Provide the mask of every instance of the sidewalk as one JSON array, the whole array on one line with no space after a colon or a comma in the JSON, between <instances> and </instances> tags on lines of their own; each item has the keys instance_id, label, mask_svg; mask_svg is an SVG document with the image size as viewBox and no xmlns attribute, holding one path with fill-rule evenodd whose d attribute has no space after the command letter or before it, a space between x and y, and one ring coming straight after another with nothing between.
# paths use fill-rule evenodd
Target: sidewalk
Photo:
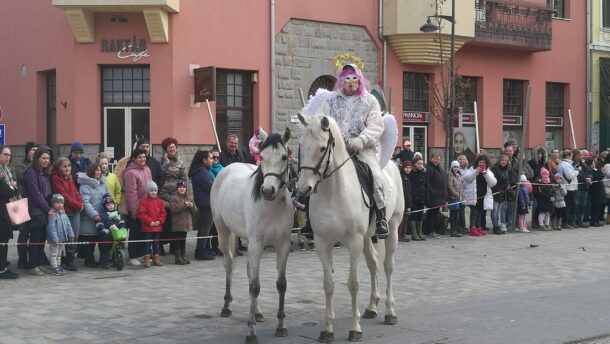
<instances>
[{"instance_id":1,"label":"sidewalk","mask_svg":"<svg viewBox=\"0 0 610 344\"><path fill-rule=\"evenodd\" d=\"M610 333L610 272L610 225L603 228L509 234L500 236L449 238L420 242L400 243L395 259L394 290L398 315L398 326L383 326L384 298L383 293L379 308L380 316L374 320L361 319L364 341L368 343L557 343ZM233 282L233 317L223 319L219 315L223 302L225 274L221 258L211 261L192 261L192 265L176 266L170 256L164 257L165 266L146 269L128 266L122 271L84 268L79 260L79 270L62 276L32 276L21 270L16 270L16 248L10 247L9 254L12 268L23 276L15 281L0 281L5 296L0 304L0 343L244 343L249 300L244 257L237 257ZM274 338L277 306L275 255L268 249L261 260L261 305L266 321L257 325L260 343L314 343L322 327L324 311L321 265L315 251L293 251L289 257L287 278L286 317L289 337ZM346 343L350 320L349 295L346 287L348 258L346 248L335 249L335 343ZM370 278L361 258L359 306L362 314L367 304ZM385 277L380 273L380 290L385 292ZM194 241L188 241L188 253L192 258Z\"/></svg>"}]
</instances>

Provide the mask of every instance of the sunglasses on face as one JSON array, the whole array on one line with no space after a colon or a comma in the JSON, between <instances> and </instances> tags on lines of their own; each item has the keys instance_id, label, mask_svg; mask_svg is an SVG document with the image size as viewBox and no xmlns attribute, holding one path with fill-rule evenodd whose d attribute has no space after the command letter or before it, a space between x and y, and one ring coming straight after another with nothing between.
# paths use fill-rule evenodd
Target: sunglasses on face
<instances>
[{"instance_id":1,"label":"sunglasses on face","mask_svg":"<svg viewBox=\"0 0 610 344\"><path fill-rule=\"evenodd\" d=\"M211 158L215 160L219 159L219 156L214 156Z\"/></svg>"}]
</instances>

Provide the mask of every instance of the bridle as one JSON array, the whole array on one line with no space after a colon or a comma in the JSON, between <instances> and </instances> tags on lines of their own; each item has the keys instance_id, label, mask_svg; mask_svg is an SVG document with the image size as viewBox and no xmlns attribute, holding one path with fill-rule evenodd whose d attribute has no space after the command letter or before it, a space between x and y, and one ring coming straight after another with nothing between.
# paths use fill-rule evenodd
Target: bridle
<instances>
[{"instance_id":1,"label":"bridle","mask_svg":"<svg viewBox=\"0 0 610 344\"><path fill-rule=\"evenodd\" d=\"M279 188L280 189L285 188L287 185L285 174L286 176L289 168L288 157L286 160L286 165L285 167L280 173L270 172L263 174L263 180L268 176L270 176L275 177L281 181ZM286 148L285 146L282 147Z\"/></svg>"},{"instance_id":2,"label":"bridle","mask_svg":"<svg viewBox=\"0 0 610 344\"><path fill-rule=\"evenodd\" d=\"M313 174L319 177L313 189L316 191L319 184L324 180L330 177L337 171L347 163L355 154L350 154L348 158L334 169L328 173L327 173L330 167L330 162L331 164L333 150L335 146L335 139L330 129L323 130L329 133L329 137L326 146L320 159L317 164L313 167L307 166L301 166L300 161L300 145L299 143L298 158L299 156L298 169L300 175L301 170L312 170ZM324 166L324 170L320 172L321 167Z\"/></svg>"}]
</instances>

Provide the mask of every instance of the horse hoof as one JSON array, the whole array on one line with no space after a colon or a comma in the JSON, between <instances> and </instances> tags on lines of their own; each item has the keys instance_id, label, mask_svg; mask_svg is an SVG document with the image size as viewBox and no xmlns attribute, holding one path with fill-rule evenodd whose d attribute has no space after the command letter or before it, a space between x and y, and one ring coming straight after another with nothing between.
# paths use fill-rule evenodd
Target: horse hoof
<instances>
[{"instance_id":1,"label":"horse hoof","mask_svg":"<svg viewBox=\"0 0 610 344\"><path fill-rule=\"evenodd\" d=\"M287 329L285 328L277 328L275 334L276 337L287 337L288 335Z\"/></svg>"},{"instance_id":2,"label":"horse hoof","mask_svg":"<svg viewBox=\"0 0 610 344\"><path fill-rule=\"evenodd\" d=\"M377 317L377 312L375 311L373 311L366 309L362 317L365 319L372 319Z\"/></svg>"},{"instance_id":3,"label":"horse hoof","mask_svg":"<svg viewBox=\"0 0 610 344\"><path fill-rule=\"evenodd\" d=\"M358 331L349 331L348 341L353 342L361 342L362 340L362 332Z\"/></svg>"},{"instance_id":4,"label":"horse hoof","mask_svg":"<svg viewBox=\"0 0 610 344\"><path fill-rule=\"evenodd\" d=\"M227 308L223 308L221 312L221 317L230 317L232 315L232 311L231 310Z\"/></svg>"},{"instance_id":5,"label":"horse hoof","mask_svg":"<svg viewBox=\"0 0 610 344\"><path fill-rule=\"evenodd\" d=\"M330 343L333 341L334 337L334 336L333 332L321 331L320 335L318 339L318 342L323 343Z\"/></svg>"},{"instance_id":6,"label":"horse hoof","mask_svg":"<svg viewBox=\"0 0 610 344\"><path fill-rule=\"evenodd\" d=\"M254 336L246 336L246 344L258 344L258 340L256 335Z\"/></svg>"},{"instance_id":7,"label":"horse hoof","mask_svg":"<svg viewBox=\"0 0 610 344\"><path fill-rule=\"evenodd\" d=\"M397 317L394 315L385 315L385 317L384 324L389 325L396 325L397 323Z\"/></svg>"},{"instance_id":8,"label":"horse hoof","mask_svg":"<svg viewBox=\"0 0 610 344\"><path fill-rule=\"evenodd\" d=\"M256 313L255 316L255 321L258 322L264 322L264 317L262 313Z\"/></svg>"}]
</instances>

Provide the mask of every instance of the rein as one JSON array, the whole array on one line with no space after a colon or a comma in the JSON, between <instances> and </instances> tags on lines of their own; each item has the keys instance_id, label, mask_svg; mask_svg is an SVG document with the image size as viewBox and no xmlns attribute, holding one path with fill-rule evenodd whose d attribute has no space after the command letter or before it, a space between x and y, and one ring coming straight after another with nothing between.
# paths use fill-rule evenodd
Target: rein
<instances>
[{"instance_id":1,"label":"rein","mask_svg":"<svg viewBox=\"0 0 610 344\"><path fill-rule=\"evenodd\" d=\"M280 186L279 187L280 189L284 188L288 185L287 184L285 176L287 174L289 166L288 161L288 159L286 159L286 165L285 167L280 173L270 172L263 174L263 180L268 176L270 176L278 178L281 182Z\"/></svg>"}]
</instances>

